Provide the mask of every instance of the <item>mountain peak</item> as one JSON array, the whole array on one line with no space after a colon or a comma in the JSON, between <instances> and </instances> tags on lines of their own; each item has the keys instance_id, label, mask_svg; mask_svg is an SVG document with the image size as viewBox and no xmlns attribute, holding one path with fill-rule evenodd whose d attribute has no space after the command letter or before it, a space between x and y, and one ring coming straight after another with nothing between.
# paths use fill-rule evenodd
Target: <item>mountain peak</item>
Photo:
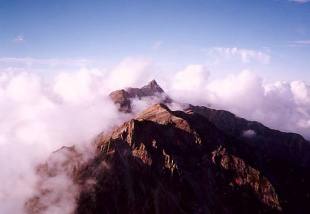
<instances>
[{"instance_id":1,"label":"mountain peak","mask_svg":"<svg viewBox=\"0 0 310 214\"><path fill-rule=\"evenodd\" d=\"M157 80L152 79L154 80L151 81L146 85L141 88L144 89L149 89L153 91L154 92L163 93L164 91L159 85L156 81Z\"/></svg>"},{"instance_id":2,"label":"mountain peak","mask_svg":"<svg viewBox=\"0 0 310 214\"><path fill-rule=\"evenodd\" d=\"M172 101L164 91L158 84L156 80L152 80L146 85L140 88L130 88L114 91L109 95L113 102L119 105L119 110L125 112L132 112L131 101L133 98L140 99L147 97L155 98L159 102L165 103L169 103Z\"/></svg>"},{"instance_id":3,"label":"mountain peak","mask_svg":"<svg viewBox=\"0 0 310 214\"><path fill-rule=\"evenodd\" d=\"M154 78L153 80L152 80L147 84L150 85L157 85L158 87L158 84Z\"/></svg>"}]
</instances>

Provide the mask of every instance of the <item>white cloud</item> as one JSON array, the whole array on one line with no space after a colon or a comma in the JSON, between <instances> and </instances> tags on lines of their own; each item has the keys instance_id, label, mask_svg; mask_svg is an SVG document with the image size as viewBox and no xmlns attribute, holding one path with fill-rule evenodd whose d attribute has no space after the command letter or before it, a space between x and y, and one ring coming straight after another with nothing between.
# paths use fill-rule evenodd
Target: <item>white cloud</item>
<instances>
[{"instance_id":1,"label":"white cloud","mask_svg":"<svg viewBox=\"0 0 310 214\"><path fill-rule=\"evenodd\" d=\"M256 136L256 132L253 130L250 129L248 130L243 131L242 135L244 136L242 137L251 138Z\"/></svg>"},{"instance_id":2,"label":"white cloud","mask_svg":"<svg viewBox=\"0 0 310 214\"><path fill-rule=\"evenodd\" d=\"M206 66L197 64L192 64L194 65L189 65L184 69L176 73L171 83L171 87L175 90L190 91L194 91L201 90L204 86L205 82L208 78L209 74L209 72Z\"/></svg>"},{"instance_id":3,"label":"white cloud","mask_svg":"<svg viewBox=\"0 0 310 214\"><path fill-rule=\"evenodd\" d=\"M266 64L270 63L271 57L270 55L264 52L256 50L246 49L235 47L229 48L231 47L214 47L208 50L208 54L210 55L218 58L218 60L227 59L237 59L241 60L241 62L245 63L256 62Z\"/></svg>"},{"instance_id":4,"label":"white cloud","mask_svg":"<svg viewBox=\"0 0 310 214\"><path fill-rule=\"evenodd\" d=\"M290 85L292 93L293 93L295 102L299 104L300 105L310 105L310 89L309 84L308 86L305 82L299 81L292 81Z\"/></svg>"},{"instance_id":5,"label":"white cloud","mask_svg":"<svg viewBox=\"0 0 310 214\"><path fill-rule=\"evenodd\" d=\"M205 91L206 83L209 76L209 70L205 65L193 64L187 66L183 69L177 72L168 79L164 80L164 84L166 87L168 94L172 96L177 100L184 101L190 103L196 103L200 101L202 95L205 98L209 94L201 94L201 92Z\"/></svg>"},{"instance_id":6,"label":"white cloud","mask_svg":"<svg viewBox=\"0 0 310 214\"><path fill-rule=\"evenodd\" d=\"M89 145L90 140L102 131L107 130L113 126L122 122L128 117L118 112L115 106L107 96L109 92L105 86L108 83L102 78L106 75L101 72L96 72L84 70L71 73L61 73L49 79L43 78L37 74L29 72L14 73L8 72L0 72L0 110L1 114L0 127L1 131L0 136L0 165L1 169L0 180L0 209L2 213L23 213L23 207L25 200L29 198L34 192L36 183L36 178L34 168L37 164L42 163L49 154L54 151L63 146L78 145ZM65 186L71 182L64 177L60 177L53 180ZM66 207L70 207L73 200L68 200L64 203L63 211ZM49 207L51 211L58 207ZM64 193L63 197L68 197Z\"/></svg>"},{"instance_id":7,"label":"white cloud","mask_svg":"<svg viewBox=\"0 0 310 214\"><path fill-rule=\"evenodd\" d=\"M144 58L136 58L128 57L120 62L118 65L113 68L112 69L107 78L109 79L108 84L109 85L111 89L117 89L127 87L133 87L140 86L151 78L150 76L152 75L151 70L152 62L150 59Z\"/></svg>"},{"instance_id":8,"label":"white cloud","mask_svg":"<svg viewBox=\"0 0 310 214\"><path fill-rule=\"evenodd\" d=\"M23 35L19 35L17 36L12 40L16 43L21 43L25 42L25 39Z\"/></svg>"},{"instance_id":9,"label":"white cloud","mask_svg":"<svg viewBox=\"0 0 310 214\"><path fill-rule=\"evenodd\" d=\"M230 75L224 78L212 80L208 80L203 73L196 73L195 78L203 81L199 83L200 89L193 87L187 87L187 91L184 91L181 86L177 87L172 84L168 85L168 91L173 97L185 103L190 103L198 105L210 105L214 108L227 110L247 119L258 121L272 128L284 131L299 133L310 139L309 131L310 127L310 85L302 81L284 82L279 81L267 84L265 80L252 72L248 71L243 71L238 74ZM184 71L181 71L169 79L173 83L176 77L180 77ZM186 75L181 79L191 81L191 77Z\"/></svg>"},{"instance_id":10,"label":"white cloud","mask_svg":"<svg viewBox=\"0 0 310 214\"><path fill-rule=\"evenodd\" d=\"M0 210L4 213L22 213L23 204L26 199L33 194L36 178L33 168L36 164L40 163L53 151L60 147L74 144L87 145L92 138L102 131L106 131L125 120L129 119L130 115L120 114L107 95L113 90L128 86L140 86L156 76L160 79L168 94L178 101L200 105L206 105L211 104L215 108L228 110L242 117L252 120L256 120L276 129L300 133L309 138L310 120L310 85L302 81L266 83L264 79L249 71L245 71L219 79L213 80L209 79L210 71L203 65L189 65L177 72L156 74L153 69L151 60L143 58L126 58L113 68L106 71L84 69L66 73L62 72L48 78L40 76L34 72L14 72L6 71L0 72L0 125L0 166L1 170L0 179ZM60 192L62 187L66 188L66 177L60 177L45 184L47 185L60 184ZM143 108L154 100L143 100L135 103L134 108ZM70 208L74 200L68 200L63 209ZM75 196L63 194L65 198ZM59 209L52 206L50 210ZM252 134L248 130L247 134Z\"/></svg>"}]
</instances>

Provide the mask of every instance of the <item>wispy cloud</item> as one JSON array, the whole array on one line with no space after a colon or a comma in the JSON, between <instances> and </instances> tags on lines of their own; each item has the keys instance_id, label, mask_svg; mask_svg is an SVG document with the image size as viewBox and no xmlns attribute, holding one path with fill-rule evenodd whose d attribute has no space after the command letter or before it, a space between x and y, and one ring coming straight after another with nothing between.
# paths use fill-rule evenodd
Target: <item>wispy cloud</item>
<instances>
[{"instance_id":1,"label":"wispy cloud","mask_svg":"<svg viewBox=\"0 0 310 214\"><path fill-rule=\"evenodd\" d=\"M25 42L25 39L23 35L17 35L13 40L13 42L17 43L21 43Z\"/></svg>"},{"instance_id":2,"label":"wispy cloud","mask_svg":"<svg viewBox=\"0 0 310 214\"><path fill-rule=\"evenodd\" d=\"M310 40L297 40L295 41L291 41L289 44L290 47L301 47L310 46Z\"/></svg>"},{"instance_id":3,"label":"wispy cloud","mask_svg":"<svg viewBox=\"0 0 310 214\"><path fill-rule=\"evenodd\" d=\"M26 57L22 58L6 57L2 57L4 58L0 58L0 64L19 65L25 65L29 66L36 65L55 66L85 66L93 62L87 59L67 59L47 58L36 58Z\"/></svg>"},{"instance_id":4,"label":"wispy cloud","mask_svg":"<svg viewBox=\"0 0 310 214\"><path fill-rule=\"evenodd\" d=\"M267 53L261 51L249 49L247 49L235 47L229 48L231 47L214 47L208 50L209 54L217 56L221 58L230 59L234 58L238 58L240 60L244 63L257 62L265 64L267 64L270 62L271 56Z\"/></svg>"}]
</instances>

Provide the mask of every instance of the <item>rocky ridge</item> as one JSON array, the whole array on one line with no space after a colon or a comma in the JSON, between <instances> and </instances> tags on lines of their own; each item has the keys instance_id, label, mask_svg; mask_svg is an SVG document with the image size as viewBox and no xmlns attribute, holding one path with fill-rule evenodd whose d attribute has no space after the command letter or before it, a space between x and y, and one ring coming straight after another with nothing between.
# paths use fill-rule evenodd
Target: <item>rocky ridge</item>
<instances>
[{"instance_id":1,"label":"rocky ridge","mask_svg":"<svg viewBox=\"0 0 310 214\"><path fill-rule=\"evenodd\" d=\"M120 111L124 112L129 113L132 111L132 99L154 98L159 102L168 103L172 102L171 98L169 97L157 83L154 79L146 85L140 88L130 88L118 90L114 91L109 94L109 96L113 101L116 105L118 105Z\"/></svg>"},{"instance_id":2,"label":"rocky ridge","mask_svg":"<svg viewBox=\"0 0 310 214\"><path fill-rule=\"evenodd\" d=\"M259 123L245 120L236 116L229 112L198 106L191 106L181 111L173 111L162 102L151 106L132 119L109 133L99 135L95 141L96 151L93 158L82 164L76 164L72 161L66 162L74 184L78 187L79 193L76 197L76 207L73 213L196 213L310 213L310 207L310 157L310 143L300 135L272 130ZM151 91L138 89L129 90L133 95L128 96L128 90L117 94L118 99L112 99L121 107L121 101L129 100L133 97L151 96L162 90L155 90L151 83ZM38 207L43 207L40 193L27 204L29 213L42 213ZM47 164L43 171L44 176L50 176L55 169ZM68 149L64 151L71 153L70 157L78 157L76 149ZM128 105L124 105L123 111L129 112Z\"/></svg>"}]
</instances>

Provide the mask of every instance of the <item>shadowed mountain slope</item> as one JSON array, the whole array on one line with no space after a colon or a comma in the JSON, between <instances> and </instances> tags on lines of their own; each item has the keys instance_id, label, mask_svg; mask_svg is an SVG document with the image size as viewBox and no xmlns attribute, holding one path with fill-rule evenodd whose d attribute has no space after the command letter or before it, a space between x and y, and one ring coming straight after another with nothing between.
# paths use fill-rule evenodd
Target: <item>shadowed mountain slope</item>
<instances>
[{"instance_id":1,"label":"shadowed mountain slope","mask_svg":"<svg viewBox=\"0 0 310 214\"><path fill-rule=\"evenodd\" d=\"M116 128L109 133L99 134L94 143L96 150L92 158L82 163L76 159L80 154L73 148L63 148L55 153L70 153L61 166L62 171L65 170L77 189L75 213L87 214L102 213L191 213L195 214L208 213L310 213L310 143L298 134L285 133L270 129L259 123L250 121L237 117L229 112L197 106L189 106L186 110L174 111L170 110L167 105L160 103L149 107L139 114L133 119ZM49 191L41 189L35 197L28 201L26 207L30 213L43 213L44 208L42 199L48 195ZM42 177L56 176L58 170L52 165L47 163L38 168ZM142 89L134 89L135 96L142 97L151 92L138 95ZM150 86L152 93L157 94Z\"/></svg>"},{"instance_id":2,"label":"shadowed mountain slope","mask_svg":"<svg viewBox=\"0 0 310 214\"><path fill-rule=\"evenodd\" d=\"M144 111L136 118L124 124L110 134L99 136L96 142L98 149L97 157L88 164L77 177L78 182L93 178L97 181L96 188L89 191L89 187L82 191L79 200L78 213L220 213L257 212L278 213L281 209L277 194L268 179L239 156L237 148L240 143L229 138L203 117L195 114L189 114L179 111L172 111L162 104L157 104ZM103 162L110 168L101 174L97 174ZM94 205L93 200L101 202Z\"/></svg>"}]
</instances>

